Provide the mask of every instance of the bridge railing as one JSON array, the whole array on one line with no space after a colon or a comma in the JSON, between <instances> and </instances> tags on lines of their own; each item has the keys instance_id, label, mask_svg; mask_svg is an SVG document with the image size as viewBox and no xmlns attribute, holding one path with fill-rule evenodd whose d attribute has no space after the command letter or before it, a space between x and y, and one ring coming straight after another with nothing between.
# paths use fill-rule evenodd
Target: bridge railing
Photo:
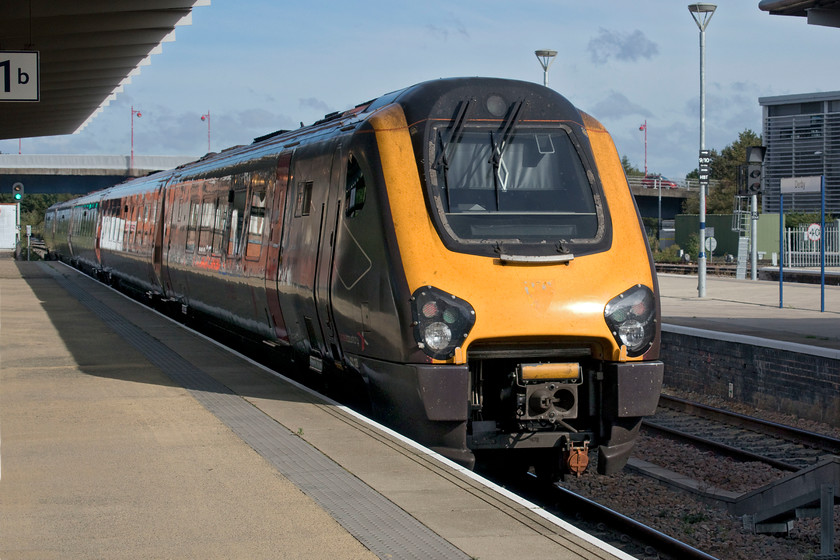
<instances>
[{"instance_id":1,"label":"bridge railing","mask_svg":"<svg viewBox=\"0 0 840 560\"><path fill-rule=\"evenodd\" d=\"M637 188L647 188L652 190L657 188L656 183L650 179L645 180L644 176L630 176L627 178L630 186ZM675 188L688 191L699 192L699 179L683 179L672 179L671 181L677 185ZM716 180L711 180L709 183L709 188L716 188L720 182ZM674 187L662 185L663 190Z\"/></svg>"}]
</instances>

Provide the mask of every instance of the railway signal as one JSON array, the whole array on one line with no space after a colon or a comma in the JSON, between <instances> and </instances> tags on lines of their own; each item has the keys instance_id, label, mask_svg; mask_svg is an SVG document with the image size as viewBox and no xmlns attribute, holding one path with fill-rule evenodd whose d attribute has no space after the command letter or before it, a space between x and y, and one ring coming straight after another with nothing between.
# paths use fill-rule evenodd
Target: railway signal
<instances>
[{"instance_id":1,"label":"railway signal","mask_svg":"<svg viewBox=\"0 0 840 560\"><path fill-rule=\"evenodd\" d=\"M759 194L762 189L762 168L761 164L748 164L747 169L747 190L748 194Z\"/></svg>"}]
</instances>

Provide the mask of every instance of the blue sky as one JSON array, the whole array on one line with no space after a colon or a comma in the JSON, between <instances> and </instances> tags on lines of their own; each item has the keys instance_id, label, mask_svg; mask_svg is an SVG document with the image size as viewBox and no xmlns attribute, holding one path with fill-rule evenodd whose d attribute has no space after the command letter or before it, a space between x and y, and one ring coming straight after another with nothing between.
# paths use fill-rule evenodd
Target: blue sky
<instances>
[{"instance_id":1,"label":"blue sky","mask_svg":"<svg viewBox=\"0 0 840 560\"><path fill-rule=\"evenodd\" d=\"M550 70L550 86L603 122L613 136L620 154L640 168L644 167L644 137L638 126L648 120L648 169L679 178L696 167L699 144L699 32L684 2L669 0L519 0L481 0L401 2L375 0L298 2L213 0L211 5L194 8L191 25L177 28L175 42L168 43L100 115L79 134L21 140L22 153L129 154L131 105L143 113L135 122L134 154L203 156L207 148L207 125L199 117L210 111L211 147L214 152L281 128L291 128L420 81L452 76L491 76L542 82L543 74L533 50L552 49L559 53ZM840 29L807 25L804 18L772 16L758 9L758 0L721 0L706 32L707 148L722 149L747 128L761 133L759 97L840 89L837 54L840 50ZM0 152L18 153L18 140L2 140Z\"/></svg>"}]
</instances>

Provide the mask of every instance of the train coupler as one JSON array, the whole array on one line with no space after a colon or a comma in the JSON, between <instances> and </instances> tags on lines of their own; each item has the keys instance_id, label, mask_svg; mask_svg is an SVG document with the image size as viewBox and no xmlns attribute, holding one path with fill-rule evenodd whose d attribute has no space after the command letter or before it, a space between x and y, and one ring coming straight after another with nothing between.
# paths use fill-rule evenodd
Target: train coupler
<instances>
[{"instance_id":1,"label":"train coupler","mask_svg":"<svg viewBox=\"0 0 840 560\"><path fill-rule=\"evenodd\" d=\"M569 472L579 477L585 472L589 463L588 450L588 441L580 442L567 442L563 452L565 465Z\"/></svg>"}]
</instances>

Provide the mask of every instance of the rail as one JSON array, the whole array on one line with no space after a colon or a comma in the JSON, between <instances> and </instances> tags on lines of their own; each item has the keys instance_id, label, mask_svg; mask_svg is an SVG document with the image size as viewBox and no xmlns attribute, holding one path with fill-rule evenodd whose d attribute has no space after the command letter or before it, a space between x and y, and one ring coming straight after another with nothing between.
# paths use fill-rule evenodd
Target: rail
<instances>
[{"instance_id":1,"label":"rail","mask_svg":"<svg viewBox=\"0 0 840 560\"><path fill-rule=\"evenodd\" d=\"M799 443L835 454L840 454L840 439L825 435L745 415L667 395L660 395L660 404L675 409L712 420L721 421L747 429Z\"/></svg>"},{"instance_id":2,"label":"rail","mask_svg":"<svg viewBox=\"0 0 840 560\"><path fill-rule=\"evenodd\" d=\"M676 559L695 560L717 560L716 558L687 544L682 542L585 497L555 485L554 487L558 497L556 501L562 509L572 512L576 515L584 515L603 523L616 530L630 537L655 549L656 551Z\"/></svg>"},{"instance_id":3,"label":"rail","mask_svg":"<svg viewBox=\"0 0 840 560\"><path fill-rule=\"evenodd\" d=\"M645 557L654 556L684 560L717 560L717 558L627 516L555 483L548 484L545 480L530 472L524 475L503 471L482 474L502 486L574 524L582 522L602 525L616 537L612 539L600 538L618 547L630 544L645 549Z\"/></svg>"},{"instance_id":4,"label":"rail","mask_svg":"<svg viewBox=\"0 0 840 560\"><path fill-rule=\"evenodd\" d=\"M696 275L698 272L698 265L695 263L655 263L655 268L658 273L668 273L690 275ZM735 277L737 265L729 264L721 264L707 263L706 269L708 275L723 276L728 276Z\"/></svg>"}]
</instances>

